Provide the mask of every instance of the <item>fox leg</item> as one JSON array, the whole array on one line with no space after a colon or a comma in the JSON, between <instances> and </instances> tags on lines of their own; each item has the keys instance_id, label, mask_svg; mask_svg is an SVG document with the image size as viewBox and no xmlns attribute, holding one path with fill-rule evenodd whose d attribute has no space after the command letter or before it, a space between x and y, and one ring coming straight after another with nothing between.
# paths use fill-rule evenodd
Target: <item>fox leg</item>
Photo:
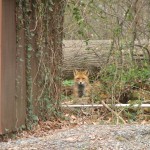
<instances>
[{"instance_id":1,"label":"fox leg","mask_svg":"<svg viewBox=\"0 0 150 150\"><path fill-rule=\"evenodd\" d=\"M78 90L75 86L73 90L73 95L74 97L78 97Z\"/></svg>"}]
</instances>

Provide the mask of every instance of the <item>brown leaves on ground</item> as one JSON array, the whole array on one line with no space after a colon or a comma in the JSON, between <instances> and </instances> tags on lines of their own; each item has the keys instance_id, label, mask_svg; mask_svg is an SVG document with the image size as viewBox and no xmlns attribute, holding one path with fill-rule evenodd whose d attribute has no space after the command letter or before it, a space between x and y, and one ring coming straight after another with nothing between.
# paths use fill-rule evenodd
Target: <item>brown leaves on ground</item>
<instances>
[{"instance_id":1,"label":"brown leaves on ground","mask_svg":"<svg viewBox=\"0 0 150 150\"><path fill-rule=\"evenodd\" d=\"M51 134L53 134L54 131L57 130L64 128L63 129L70 127L70 125L68 121L60 120L59 119L55 121L47 121L43 122L45 121L40 121L38 125L35 126L32 130L24 131L21 133L17 135L20 137L28 137L32 136L37 137L45 136Z\"/></svg>"}]
</instances>

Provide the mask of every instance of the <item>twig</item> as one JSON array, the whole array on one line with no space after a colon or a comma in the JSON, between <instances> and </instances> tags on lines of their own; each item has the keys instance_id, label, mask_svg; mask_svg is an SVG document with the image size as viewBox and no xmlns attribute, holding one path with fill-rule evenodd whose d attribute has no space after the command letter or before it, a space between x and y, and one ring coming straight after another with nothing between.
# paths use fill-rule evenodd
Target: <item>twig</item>
<instances>
[{"instance_id":1,"label":"twig","mask_svg":"<svg viewBox=\"0 0 150 150\"><path fill-rule=\"evenodd\" d=\"M105 107L110 111L118 118L125 124L127 123L122 119L124 118L121 117L113 110L103 101L102 102L103 106Z\"/></svg>"}]
</instances>

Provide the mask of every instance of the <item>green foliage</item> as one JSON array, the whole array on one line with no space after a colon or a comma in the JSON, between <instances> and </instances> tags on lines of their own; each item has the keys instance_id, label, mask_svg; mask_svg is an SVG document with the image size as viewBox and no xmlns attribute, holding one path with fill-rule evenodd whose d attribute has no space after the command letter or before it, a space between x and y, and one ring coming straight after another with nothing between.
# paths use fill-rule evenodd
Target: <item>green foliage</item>
<instances>
[{"instance_id":1,"label":"green foliage","mask_svg":"<svg viewBox=\"0 0 150 150\"><path fill-rule=\"evenodd\" d=\"M72 86L74 83L74 81L72 80L64 80L63 83L64 86Z\"/></svg>"},{"instance_id":2,"label":"green foliage","mask_svg":"<svg viewBox=\"0 0 150 150\"><path fill-rule=\"evenodd\" d=\"M135 18L134 17L132 13L130 9L126 15L126 16L127 21L131 21Z\"/></svg>"},{"instance_id":3,"label":"green foliage","mask_svg":"<svg viewBox=\"0 0 150 150\"><path fill-rule=\"evenodd\" d=\"M100 78L101 86L99 92L94 99L94 101L99 102L101 102L101 99L114 99L114 101L119 101L125 103L126 103L130 100L134 101L136 104L138 101L143 101L143 100L148 98L148 93L146 93L145 85L146 85L148 91L149 84L150 72L149 68L150 68L148 64L143 63L142 67L137 65L128 67L130 66L119 67L114 64L111 64L101 70L100 74ZM145 92L140 91L141 88L142 89L142 87ZM137 101L134 100L139 100Z\"/></svg>"},{"instance_id":4,"label":"green foliage","mask_svg":"<svg viewBox=\"0 0 150 150\"><path fill-rule=\"evenodd\" d=\"M68 1L66 9L66 12L70 14L69 15L77 28L76 34L77 32L78 39L82 39L85 40L86 45L87 43L87 42L89 38L87 34L87 33L89 29L89 27L86 21L86 20L83 15L83 10L89 3L90 5L90 2L82 1L77 1L79 2L73 0L69 1ZM72 19L73 17L73 21Z\"/></svg>"},{"instance_id":5,"label":"green foliage","mask_svg":"<svg viewBox=\"0 0 150 150\"><path fill-rule=\"evenodd\" d=\"M120 27L119 25L115 27L113 32L116 37L117 37L121 34L122 30L121 25Z\"/></svg>"},{"instance_id":6,"label":"green foliage","mask_svg":"<svg viewBox=\"0 0 150 150\"><path fill-rule=\"evenodd\" d=\"M136 66L132 66L128 68L122 67L124 68L120 67L122 68L117 68L117 66L112 64L113 65L110 65L103 69L103 71L101 73L101 80L103 80L105 82L113 82L114 80L114 83L116 79L125 84L126 83L134 84L135 83L139 81L139 79L142 83L143 82L149 78L150 76L150 72L149 67L150 66L146 65L142 67Z\"/></svg>"},{"instance_id":7,"label":"green foliage","mask_svg":"<svg viewBox=\"0 0 150 150\"><path fill-rule=\"evenodd\" d=\"M143 82L149 78L150 76L150 71L148 66L146 67L136 67L130 68L127 70L123 70L122 74L121 79L124 83L132 83L132 82L134 83L140 80L142 82Z\"/></svg>"},{"instance_id":8,"label":"green foliage","mask_svg":"<svg viewBox=\"0 0 150 150\"><path fill-rule=\"evenodd\" d=\"M139 107L136 108L132 107L132 104L130 107L126 107L123 111L123 116L127 118L130 123L132 123L134 121L138 120L138 116L141 114L142 114L141 108Z\"/></svg>"}]
</instances>

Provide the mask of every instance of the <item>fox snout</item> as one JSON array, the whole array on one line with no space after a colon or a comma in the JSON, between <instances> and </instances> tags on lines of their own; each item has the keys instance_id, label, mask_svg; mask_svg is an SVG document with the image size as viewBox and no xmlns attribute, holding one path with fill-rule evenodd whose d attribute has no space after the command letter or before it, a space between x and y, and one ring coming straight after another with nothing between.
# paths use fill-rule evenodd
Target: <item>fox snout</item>
<instances>
[{"instance_id":1,"label":"fox snout","mask_svg":"<svg viewBox=\"0 0 150 150\"><path fill-rule=\"evenodd\" d=\"M83 85L86 84L82 81L78 81L78 85Z\"/></svg>"},{"instance_id":2,"label":"fox snout","mask_svg":"<svg viewBox=\"0 0 150 150\"><path fill-rule=\"evenodd\" d=\"M80 78L82 79L78 78L76 80L75 78L75 83L79 85L85 85L86 83L86 79L84 79Z\"/></svg>"}]
</instances>

